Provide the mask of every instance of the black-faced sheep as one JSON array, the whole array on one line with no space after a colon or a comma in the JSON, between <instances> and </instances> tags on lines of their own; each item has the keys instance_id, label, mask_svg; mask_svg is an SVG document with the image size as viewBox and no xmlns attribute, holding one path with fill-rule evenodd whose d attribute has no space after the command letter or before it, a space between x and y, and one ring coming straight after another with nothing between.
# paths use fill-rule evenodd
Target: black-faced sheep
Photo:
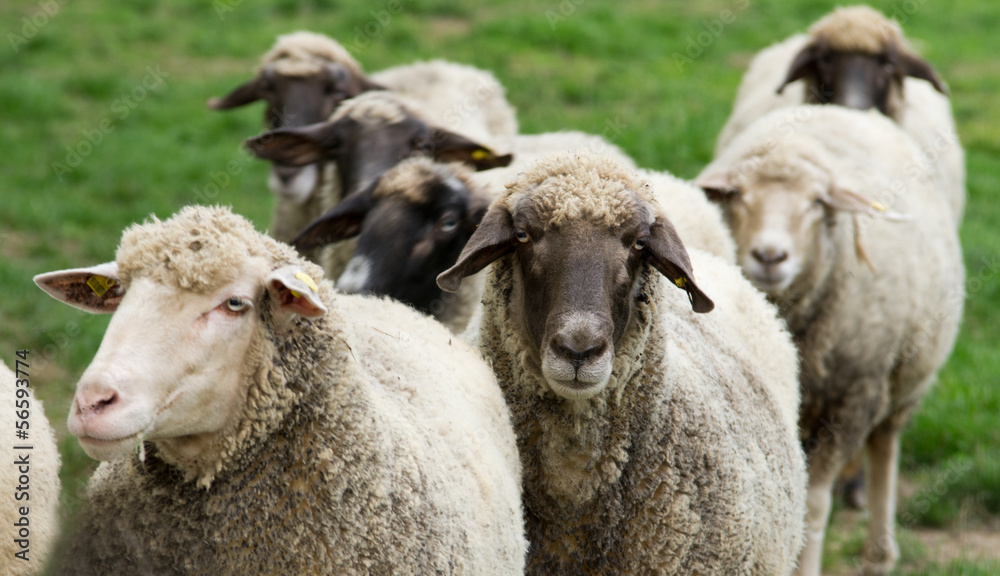
<instances>
[{"instance_id":1,"label":"black-faced sheep","mask_svg":"<svg viewBox=\"0 0 1000 576\"><path fill-rule=\"evenodd\" d=\"M372 92L344 102L328 121L304 127L275 130L247 140L247 146L260 158L296 166L307 165L319 162L329 162L336 167L337 188L344 196L337 196L331 206L371 185L383 172L410 156L427 155L439 161L460 161L481 170L509 165L511 154L498 155L486 145L434 124L419 102L388 92ZM324 253L320 263L331 278L339 276L344 270L354 248L354 242L348 242ZM295 218L285 215L281 236L288 241L325 212L312 213L299 209ZM287 227L293 225L299 226L293 231Z\"/></svg>"},{"instance_id":2,"label":"black-faced sheep","mask_svg":"<svg viewBox=\"0 0 1000 576\"><path fill-rule=\"evenodd\" d=\"M919 172L932 165L939 176L955 222L961 221L966 196L964 153L958 138L945 84L931 66L910 47L899 25L866 5L837 9L814 24L808 34L799 34L764 50L752 62L740 86L732 113L717 142L716 154L721 153L735 137L757 119L775 109L807 103L825 104L830 103L857 109L876 109L897 122L918 144L921 152L906 160L906 165Z\"/></svg>"},{"instance_id":3,"label":"black-faced sheep","mask_svg":"<svg viewBox=\"0 0 1000 576\"><path fill-rule=\"evenodd\" d=\"M493 263L487 276L481 324L481 351L492 364L512 412L523 467L526 526L530 541L527 574L787 574L792 570L803 539L806 471L796 432L798 393L795 349L773 307L740 275L739 269L699 250L687 251L653 193L629 169L610 159L586 154L547 157L521 175L503 197L494 203L454 267L438 277L442 288L455 290L463 278Z\"/></svg>"},{"instance_id":4,"label":"black-faced sheep","mask_svg":"<svg viewBox=\"0 0 1000 576\"><path fill-rule=\"evenodd\" d=\"M136 225L125 232L115 262L95 267L42 274L35 281L52 295L84 310L115 313L96 357L79 381L68 425L89 455L104 460L88 485L88 507L63 555L60 574L520 574L526 548L520 510L519 464L508 412L488 367L440 325L402 305L374 298L338 295L317 266L307 262L287 246L257 233L250 223L222 208L188 207L169 220Z\"/></svg>"},{"instance_id":5,"label":"black-faced sheep","mask_svg":"<svg viewBox=\"0 0 1000 576\"><path fill-rule=\"evenodd\" d=\"M0 360L0 396L5 400L0 415L0 428L4 436L0 453L4 461L0 469L0 487L6 500L0 510L0 572L6 576L25 576L41 574L58 538L59 530L60 456L51 426L45 415L42 403L36 399L30 386L33 359L29 352L20 358L12 358L12 364L23 362L18 368L25 370L19 377ZM24 438L15 439L15 432L25 432Z\"/></svg>"},{"instance_id":6,"label":"black-faced sheep","mask_svg":"<svg viewBox=\"0 0 1000 576\"><path fill-rule=\"evenodd\" d=\"M900 431L950 353L956 337L964 300L962 255L949 208L930 169L914 171L904 168L918 148L898 126L880 114L829 106L803 106L775 111L745 129L695 181L723 205L738 246L738 259L747 276L779 307L800 350L802 397L800 425L809 463L809 538L800 563L801 574L819 575L823 536L829 513L833 483L845 462L863 448L867 450L870 521L864 554L865 574L885 574L899 556L893 528Z\"/></svg>"}]
</instances>

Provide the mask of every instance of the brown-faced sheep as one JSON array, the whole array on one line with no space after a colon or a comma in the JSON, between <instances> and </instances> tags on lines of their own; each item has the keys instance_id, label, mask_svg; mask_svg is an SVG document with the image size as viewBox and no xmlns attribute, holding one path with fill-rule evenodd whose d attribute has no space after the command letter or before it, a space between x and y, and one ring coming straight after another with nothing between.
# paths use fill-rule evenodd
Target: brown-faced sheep
<instances>
[{"instance_id":1,"label":"brown-faced sheep","mask_svg":"<svg viewBox=\"0 0 1000 576\"><path fill-rule=\"evenodd\" d=\"M438 277L442 287L453 291L465 277L493 263L487 276L481 325L481 350L493 366L512 412L523 467L526 526L530 541L527 574L787 574L792 570L803 540L806 471L796 432L798 395L796 351L773 307L728 263L694 248L688 253L651 189L615 160L587 154L561 154L545 158L523 174L490 209L454 267Z\"/></svg>"},{"instance_id":2,"label":"brown-faced sheep","mask_svg":"<svg viewBox=\"0 0 1000 576\"><path fill-rule=\"evenodd\" d=\"M824 104L830 103L857 109L876 109L897 122L918 144L920 152L904 160L909 169L919 173L932 165L941 180L941 192L945 194L956 223L961 221L966 196L964 152L958 138L946 87L935 70L910 47L898 24L866 5L837 9L814 24L808 34L796 35L761 52L751 64L741 83L731 116L720 134L715 153L720 154L734 138L760 117L775 109L807 103Z\"/></svg>"},{"instance_id":3,"label":"brown-faced sheep","mask_svg":"<svg viewBox=\"0 0 1000 576\"><path fill-rule=\"evenodd\" d=\"M4 400L4 406L0 413L0 429L5 434L0 453L4 461L0 469L0 489L8 500L0 509L0 574L7 576L25 576L42 573L50 554L54 549L59 531L60 457L51 425L45 415L42 403L36 399L30 386L33 358L28 351L10 360L22 373L16 374L0 360L0 395ZM14 435L22 429L25 434L24 439Z\"/></svg>"},{"instance_id":4,"label":"brown-faced sheep","mask_svg":"<svg viewBox=\"0 0 1000 576\"><path fill-rule=\"evenodd\" d=\"M870 523L864 554L865 574L885 574L899 556L893 532L899 433L951 352L962 313L964 269L958 239L944 195L930 170L906 170L906 161L917 152L916 145L899 127L881 114L830 106L802 106L774 111L749 127L695 180L713 198L722 203L738 247L738 259L747 276L779 307L800 350L802 397L800 425L809 463L809 537L800 562L801 574L817 576L834 481L846 461L863 448L867 450Z\"/></svg>"},{"instance_id":5,"label":"brown-faced sheep","mask_svg":"<svg viewBox=\"0 0 1000 576\"><path fill-rule=\"evenodd\" d=\"M60 574L273 574L521 574L526 546L520 510L519 464L507 409L488 367L440 325L402 305L385 300L336 294L330 282L318 282L323 272L285 245L256 232L250 223L222 208L187 207L171 219L134 226L125 232L115 261L101 266L39 275L35 281L53 296L91 312L115 312L100 348L79 382L67 425L89 455L104 460L88 485L88 507L63 554Z\"/></svg>"}]
</instances>

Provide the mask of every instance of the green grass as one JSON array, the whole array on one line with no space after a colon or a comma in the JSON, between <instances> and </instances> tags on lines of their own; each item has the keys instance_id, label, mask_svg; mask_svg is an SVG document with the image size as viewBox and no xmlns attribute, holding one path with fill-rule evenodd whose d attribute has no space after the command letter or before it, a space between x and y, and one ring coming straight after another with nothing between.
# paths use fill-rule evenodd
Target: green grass
<instances>
[{"instance_id":1,"label":"green grass","mask_svg":"<svg viewBox=\"0 0 1000 576\"><path fill-rule=\"evenodd\" d=\"M422 58L442 57L491 69L505 85L525 133L571 128L607 135L643 165L691 178L710 160L715 138L728 115L740 76L755 51L803 28L836 5L835 1L719 0L696 2L639 0L612 4L580 0L476 2L472 0L406 1L384 26L376 22L390 2L278 1L265 4L230 0L148 0L123 3L69 2L36 30L24 28L24 19L41 21L39 1L11 0L0 4L0 159L0 357L11 364L14 349L31 349L33 382L62 438L64 499L67 515L80 507L79 491L94 466L64 429L73 386L95 352L108 320L73 310L46 297L29 280L36 273L112 260L122 228L153 214L164 217L202 197L211 183L228 179L211 201L231 205L266 230L273 200L265 185L266 166L240 151L241 140L260 131L260 105L226 113L208 111L203 103L247 78L258 59L280 33L304 28L327 33L350 46L360 38L358 58L369 71ZM962 235L968 272L966 314L956 351L904 437L902 473L926 491L949 470L960 470L936 497L902 504L908 527L994 524L1000 511L1000 387L994 384L1000 369L1000 276L990 266L1000 258L1000 204L992 200L1000 184L1000 112L994 102L1000 90L1000 11L986 1L960 0L948 2L876 2L884 11L905 16L904 28L950 84L959 131L967 152L970 197ZM920 574L995 574L995 564L925 567ZM25 42L14 50L8 41L23 32ZM54 163L67 164L60 175Z\"/></svg>"}]
</instances>

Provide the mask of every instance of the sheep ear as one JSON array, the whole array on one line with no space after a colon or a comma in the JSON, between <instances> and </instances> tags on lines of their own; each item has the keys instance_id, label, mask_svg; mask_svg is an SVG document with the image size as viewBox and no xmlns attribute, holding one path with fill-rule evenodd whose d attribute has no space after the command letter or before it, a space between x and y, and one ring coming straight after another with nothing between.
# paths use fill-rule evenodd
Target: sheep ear
<instances>
[{"instance_id":1,"label":"sheep ear","mask_svg":"<svg viewBox=\"0 0 1000 576\"><path fill-rule=\"evenodd\" d=\"M261 99L262 97L263 78L257 76L234 89L223 97L215 98L211 98L207 101L207 105L210 109L219 110L224 110L245 105Z\"/></svg>"},{"instance_id":2,"label":"sheep ear","mask_svg":"<svg viewBox=\"0 0 1000 576\"><path fill-rule=\"evenodd\" d=\"M356 236L360 233L363 222L371 208L371 200L373 192L378 183L378 178L366 188L350 195L307 226L290 244L300 251L308 250L347 239Z\"/></svg>"},{"instance_id":3,"label":"sheep ear","mask_svg":"<svg viewBox=\"0 0 1000 576\"><path fill-rule=\"evenodd\" d=\"M108 262L97 266L57 271L37 275L32 279L40 288L53 297L72 306L91 313L113 313L118 307L125 292L118 279L118 268L116 262Z\"/></svg>"},{"instance_id":4,"label":"sheep ear","mask_svg":"<svg viewBox=\"0 0 1000 576\"><path fill-rule=\"evenodd\" d=\"M440 128L432 128L433 155L434 159L440 162L462 162L474 167L479 171L500 167L507 167L512 161L512 154L498 156L489 148L463 136Z\"/></svg>"},{"instance_id":5,"label":"sheep ear","mask_svg":"<svg viewBox=\"0 0 1000 576\"><path fill-rule=\"evenodd\" d=\"M942 94L948 96L949 90L943 81L931 65L925 60L905 49L900 49L896 56L898 66L903 75L925 80L932 84L935 89Z\"/></svg>"},{"instance_id":6,"label":"sheep ear","mask_svg":"<svg viewBox=\"0 0 1000 576\"><path fill-rule=\"evenodd\" d=\"M795 57L790 65L785 78L781 85L777 88L776 93L781 94L786 86L791 83L816 73L816 63L819 57L821 48L816 43L810 43L805 46Z\"/></svg>"},{"instance_id":7,"label":"sheep ear","mask_svg":"<svg viewBox=\"0 0 1000 576\"><path fill-rule=\"evenodd\" d=\"M707 313L714 309L714 303L695 283L690 259L682 242L671 222L661 215L655 221L650 228L650 237L644 249L647 261L661 273L669 279L678 287L686 291L694 311L698 313Z\"/></svg>"},{"instance_id":8,"label":"sheep ear","mask_svg":"<svg viewBox=\"0 0 1000 576\"><path fill-rule=\"evenodd\" d=\"M272 130L246 140L244 145L259 158L290 166L303 166L336 157L340 150L339 125L335 122L322 122L305 126Z\"/></svg>"},{"instance_id":9,"label":"sheep ear","mask_svg":"<svg viewBox=\"0 0 1000 576\"><path fill-rule=\"evenodd\" d=\"M287 320L292 314L310 318L320 317L326 313L327 309L319 297L318 286L315 281L298 266L294 265L287 265L270 272L265 281L265 285L275 304L276 317L284 316Z\"/></svg>"},{"instance_id":10,"label":"sheep ear","mask_svg":"<svg viewBox=\"0 0 1000 576\"><path fill-rule=\"evenodd\" d=\"M706 196L710 201L718 203L723 203L739 196L740 192L739 188L732 183L727 173L723 171L708 171L698 176L694 183L703 190Z\"/></svg>"},{"instance_id":11,"label":"sheep ear","mask_svg":"<svg viewBox=\"0 0 1000 576\"><path fill-rule=\"evenodd\" d=\"M437 283L440 288L448 292L454 292L459 289L462 279L478 272L497 259L513 251L515 239L511 215L506 206L495 204L486 214L460 254L456 263L437 277Z\"/></svg>"},{"instance_id":12,"label":"sheep ear","mask_svg":"<svg viewBox=\"0 0 1000 576\"><path fill-rule=\"evenodd\" d=\"M908 221L912 217L890 210L880 202L868 199L861 194L847 188L834 184L829 190L827 195L820 197L821 201L832 208L838 210L856 213L863 213L893 221Z\"/></svg>"}]
</instances>

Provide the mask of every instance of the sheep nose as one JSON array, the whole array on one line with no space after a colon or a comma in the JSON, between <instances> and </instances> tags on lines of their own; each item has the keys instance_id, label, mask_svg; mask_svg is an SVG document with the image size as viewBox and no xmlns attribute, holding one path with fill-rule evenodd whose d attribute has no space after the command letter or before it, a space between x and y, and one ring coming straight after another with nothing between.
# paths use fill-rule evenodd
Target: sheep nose
<instances>
[{"instance_id":1,"label":"sheep nose","mask_svg":"<svg viewBox=\"0 0 1000 576\"><path fill-rule=\"evenodd\" d=\"M105 390L99 392L87 394L85 393L78 393L76 398L77 412L81 414L92 413L96 415L101 413L119 403L119 396L115 390Z\"/></svg>"},{"instance_id":2,"label":"sheep nose","mask_svg":"<svg viewBox=\"0 0 1000 576\"><path fill-rule=\"evenodd\" d=\"M300 171L298 167L285 166L281 165L275 165L275 172L282 184L288 184Z\"/></svg>"},{"instance_id":3,"label":"sheep nose","mask_svg":"<svg viewBox=\"0 0 1000 576\"><path fill-rule=\"evenodd\" d=\"M577 371L584 363L593 358L598 357L607 349L607 340L602 337L598 337L593 339L587 338L583 338L578 335L568 336L564 334L559 334L554 337L552 344L554 351L568 360Z\"/></svg>"},{"instance_id":4,"label":"sheep nose","mask_svg":"<svg viewBox=\"0 0 1000 576\"><path fill-rule=\"evenodd\" d=\"M777 264L784 261L788 258L788 252L774 247L766 247L763 249L754 249L750 252L754 258L763 264L768 265Z\"/></svg>"}]
</instances>

